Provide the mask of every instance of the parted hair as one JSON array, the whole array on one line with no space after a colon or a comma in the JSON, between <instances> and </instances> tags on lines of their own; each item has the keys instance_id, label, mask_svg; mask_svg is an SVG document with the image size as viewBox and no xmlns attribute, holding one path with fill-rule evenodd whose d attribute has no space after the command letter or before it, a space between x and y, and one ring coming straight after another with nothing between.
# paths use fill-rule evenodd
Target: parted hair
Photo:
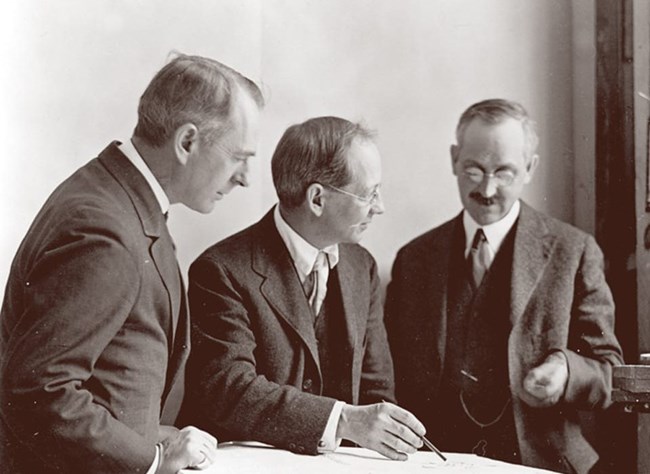
<instances>
[{"instance_id":1,"label":"parted hair","mask_svg":"<svg viewBox=\"0 0 650 474\"><path fill-rule=\"evenodd\" d=\"M373 140L375 133L360 123L355 123L339 117L325 116L310 119L302 123L290 126L282 136L275 150L271 161L273 182L280 202L284 207L295 208L304 202L307 189L312 183L342 187L350 183L353 177L348 162L346 153L354 139Z\"/></svg>"},{"instance_id":2,"label":"parted hair","mask_svg":"<svg viewBox=\"0 0 650 474\"><path fill-rule=\"evenodd\" d=\"M520 122L523 128L526 147L526 159L530 159L536 151L538 143L538 137L535 122L531 120L525 108L517 102L503 99L489 99L474 104L465 110L460 117L456 130L456 136L457 144L462 147L465 130L471 121L478 118L487 123L494 124L499 123L507 118L512 118Z\"/></svg>"},{"instance_id":3,"label":"parted hair","mask_svg":"<svg viewBox=\"0 0 650 474\"><path fill-rule=\"evenodd\" d=\"M150 145L156 147L162 146L173 134L178 127L187 123L192 123L197 127L206 141L211 142L229 127L231 112L236 101L239 90L249 94L261 109L264 105L264 98L258 86L251 80L227 66L210 58L173 53L173 57L154 77L140 98L138 110L138 121L133 134L142 139Z\"/></svg>"}]
</instances>

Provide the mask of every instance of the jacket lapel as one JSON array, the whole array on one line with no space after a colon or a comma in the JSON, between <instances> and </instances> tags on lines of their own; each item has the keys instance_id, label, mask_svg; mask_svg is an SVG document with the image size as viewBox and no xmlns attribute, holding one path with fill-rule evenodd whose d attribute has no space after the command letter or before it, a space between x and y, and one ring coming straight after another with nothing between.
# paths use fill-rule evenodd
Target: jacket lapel
<instances>
[{"instance_id":1,"label":"jacket lapel","mask_svg":"<svg viewBox=\"0 0 650 474\"><path fill-rule=\"evenodd\" d=\"M175 328L177 324L176 319L180 311L181 297L181 286L177 261L175 255L174 245L158 202L144 177L118 148L119 142L113 142L99 155L99 159L122 186L128 194L139 217L144 234L151 239L149 251L152 259L167 293L169 311L165 314L157 314L156 316L168 335L168 340L171 354Z\"/></svg>"},{"instance_id":2,"label":"jacket lapel","mask_svg":"<svg viewBox=\"0 0 650 474\"><path fill-rule=\"evenodd\" d=\"M339 245L340 258L336 267L338 272L345 323L347 328L346 349L350 355L354 355L354 350L357 344L357 337L362 331L361 322L358 315L368 314L367 308L369 297L368 290L364 291L358 282L358 272L355 272L355 262L353 262L347 248L343 245Z\"/></svg>"},{"instance_id":3,"label":"jacket lapel","mask_svg":"<svg viewBox=\"0 0 650 474\"><path fill-rule=\"evenodd\" d=\"M426 279L424 293L430 295L428 299L424 314L430 315L424 323L430 327L425 330L425 334L433 334L438 336L434 343L435 350L434 359L438 358L439 368L438 377L442 375L444 368L447 337L447 323L448 319L447 292L454 238L459 236L463 239L462 230L462 214L439 229L440 235L431 242L431 251L427 255L425 266L428 270L424 273Z\"/></svg>"},{"instance_id":4,"label":"jacket lapel","mask_svg":"<svg viewBox=\"0 0 650 474\"><path fill-rule=\"evenodd\" d=\"M522 202L516 230L512 266L511 295L511 322L513 326L519 321L542 274L547 264L555 246L555 236L549 233L548 227L538 213Z\"/></svg>"},{"instance_id":5,"label":"jacket lapel","mask_svg":"<svg viewBox=\"0 0 650 474\"><path fill-rule=\"evenodd\" d=\"M274 311L292 327L307 347L316 365L320 368L316 337L314 332L312 312L289 253L276 228L273 218L273 210L270 210L259 223L258 236L253 248L252 269L263 278L260 288L262 294Z\"/></svg>"},{"instance_id":6,"label":"jacket lapel","mask_svg":"<svg viewBox=\"0 0 650 474\"><path fill-rule=\"evenodd\" d=\"M144 235L151 240L149 251L151 258L166 291L168 311L155 316L167 334L170 359L168 363L168 378L165 393L169 390L172 382L182 367L189 350L188 312L184 300L185 296L172 238L168 231L165 220L155 196L144 178L117 146L119 142L113 142L100 154L99 159L109 171L121 184L129 196L139 217Z\"/></svg>"}]
</instances>

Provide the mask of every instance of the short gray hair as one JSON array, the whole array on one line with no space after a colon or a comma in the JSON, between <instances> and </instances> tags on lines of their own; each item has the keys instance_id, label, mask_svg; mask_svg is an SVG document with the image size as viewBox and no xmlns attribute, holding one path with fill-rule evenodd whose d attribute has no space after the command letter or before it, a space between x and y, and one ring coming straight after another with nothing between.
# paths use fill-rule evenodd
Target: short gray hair
<instances>
[{"instance_id":1,"label":"short gray hair","mask_svg":"<svg viewBox=\"0 0 650 474\"><path fill-rule=\"evenodd\" d=\"M535 122L531 120L525 108L520 104L513 101L502 99L489 99L474 104L465 110L461 116L456 129L456 137L457 143L461 148L465 130L471 121L478 118L487 123L494 124L502 122L505 118L513 118L521 123L524 133L524 138L526 146L525 157L528 161L535 154L538 143L538 139Z\"/></svg>"},{"instance_id":2,"label":"short gray hair","mask_svg":"<svg viewBox=\"0 0 650 474\"><path fill-rule=\"evenodd\" d=\"M258 86L251 80L227 66L213 59L176 53L174 58L156 74L140 98L138 110L138 121L133 134L142 139L150 145L156 147L162 146L172 135L177 128L186 123L192 123L200 130L207 141L212 141L229 126L229 120L238 88L250 95L260 109L264 106L263 96ZM221 127L214 122L219 120Z\"/></svg>"},{"instance_id":3,"label":"short gray hair","mask_svg":"<svg viewBox=\"0 0 650 474\"><path fill-rule=\"evenodd\" d=\"M304 201L307 188L314 183L339 187L343 187L351 182L352 177L346 155L347 151L354 139L369 140L374 138L374 132L359 123L354 123L339 117L326 116L311 119L299 124L293 125L285 131L276 148L271 161L273 181L281 204L289 208L296 208Z\"/></svg>"}]
</instances>

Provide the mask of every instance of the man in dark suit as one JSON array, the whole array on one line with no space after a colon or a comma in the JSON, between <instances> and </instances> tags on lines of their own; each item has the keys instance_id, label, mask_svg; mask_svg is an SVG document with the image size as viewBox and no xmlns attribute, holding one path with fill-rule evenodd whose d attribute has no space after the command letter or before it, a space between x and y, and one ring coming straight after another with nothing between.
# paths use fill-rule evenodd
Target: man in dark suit
<instances>
[{"instance_id":1,"label":"man in dark suit","mask_svg":"<svg viewBox=\"0 0 650 474\"><path fill-rule=\"evenodd\" d=\"M212 59L179 55L157 73L139 101L138 123L130 142L114 142L65 181L51 195L35 219L13 261L1 313L0 354L0 462L3 472L21 473L80 472L105 473L174 473L183 468L211 464L216 452L216 438L194 427L172 428L182 396L184 366L189 350L189 321L183 284L165 217L170 203L180 203L205 214L233 187L247 184L247 159L255 152L261 93L251 81Z\"/></svg>"},{"instance_id":2,"label":"man in dark suit","mask_svg":"<svg viewBox=\"0 0 650 474\"><path fill-rule=\"evenodd\" d=\"M320 117L289 128L282 137L272 157L273 180L280 200L259 222L206 250L190 267L189 294L193 328L193 351L188 364L188 397L185 404L188 419L223 439L256 440L299 453L314 454L335 449L343 438L396 459L403 459L421 445L422 425L411 414L389 402L394 400L393 368L386 339L379 282L374 258L357 244L374 216L384 211L380 195L381 167L379 154L370 133L361 126L337 117Z\"/></svg>"},{"instance_id":3,"label":"man in dark suit","mask_svg":"<svg viewBox=\"0 0 650 474\"><path fill-rule=\"evenodd\" d=\"M476 453L509 461L565 472L586 473L598 459L597 454L581 433L576 410L602 408L610 404L611 366L622 362L621 349L613 333L614 304L604 277L602 255L594 239L580 230L537 212L519 200L523 189L532 177L538 162L536 133L526 111L517 103L496 99L477 103L464 112L457 127L457 144L451 147L452 167L457 179L464 211L455 218L411 241L398 252L386 300L386 325L395 365L397 398L401 404L422 419L435 443L444 450Z\"/></svg>"}]
</instances>

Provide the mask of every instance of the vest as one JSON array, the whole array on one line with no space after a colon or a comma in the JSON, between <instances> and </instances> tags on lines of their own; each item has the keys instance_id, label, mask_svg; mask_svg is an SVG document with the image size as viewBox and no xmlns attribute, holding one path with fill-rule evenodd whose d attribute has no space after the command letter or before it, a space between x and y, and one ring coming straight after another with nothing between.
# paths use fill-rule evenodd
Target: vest
<instances>
[{"instance_id":1,"label":"vest","mask_svg":"<svg viewBox=\"0 0 650 474\"><path fill-rule=\"evenodd\" d=\"M352 361L347 351L343 350L341 342L347 333L347 329L344 317L343 307L338 272L336 268L330 270L327 286L327 292L319 313L315 319L314 327L318 348L319 359L323 383L322 395L334 398L352 404L351 370Z\"/></svg>"},{"instance_id":2,"label":"vest","mask_svg":"<svg viewBox=\"0 0 650 474\"><path fill-rule=\"evenodd\" d=\"M435 402L440 429L433 437L443 450L474 453L510 462L519 462L519 456L508 379L507 347L511 326L509 319L511 271L516 223L505 239L489 270L478 288L473 288L470 263L464 256L464 232L462 226L458 226L452 251L448 288L447 338L445 360L439 400Z\"/></svg>"}]
</instances>

